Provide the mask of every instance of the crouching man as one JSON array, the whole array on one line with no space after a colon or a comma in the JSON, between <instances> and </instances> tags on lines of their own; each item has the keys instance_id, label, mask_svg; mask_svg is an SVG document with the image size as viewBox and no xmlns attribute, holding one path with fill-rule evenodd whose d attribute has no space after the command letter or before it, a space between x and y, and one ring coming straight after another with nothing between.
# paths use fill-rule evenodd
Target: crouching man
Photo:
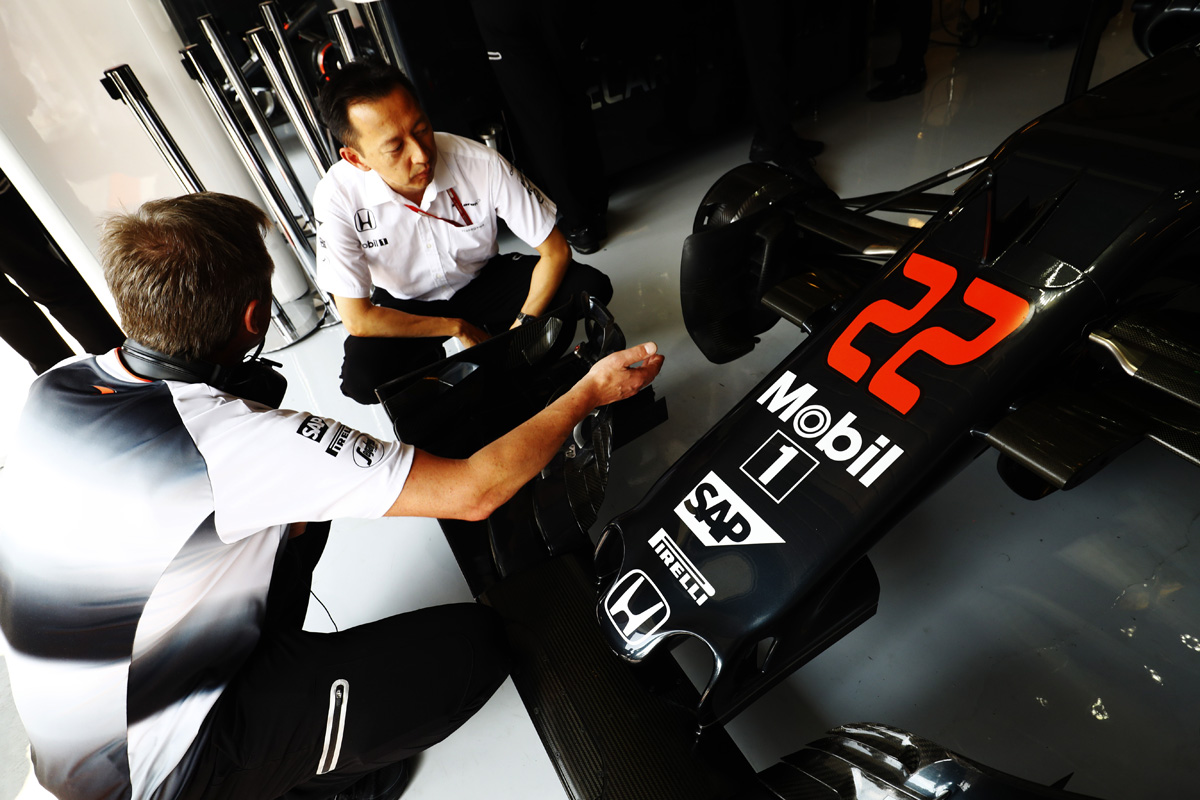
<instances>
[{"instance_id":1,"label":"crouching man","mask_svg":"<svg viewBox=\"0 0 1200 800\"><path fill-rule=\"evenodd\" d=\"M62 800L394 799L407 783L405 759L447 737L485 703L508 673L503 636L491 610L471 603L427 608L331 634L302 631L311 576L332 518L394 515L484 519L548 462L575 424L596 407L633 395L655 377L663 360L649 343L600 360L570 391L524 424L462 461L439 458L396 441L382 441L315 415L270 407L280 396L254 399L270 368L243 357L262 343L270 320L272 263L260 235L268 222L257 206L233 196L203 193L152 202L107 222L102 241L103 266L129 339L120 349L64 362L34 382L0 484L0 619L16 705L28 733L39 781Z\"/></svg>"}]
</instances>

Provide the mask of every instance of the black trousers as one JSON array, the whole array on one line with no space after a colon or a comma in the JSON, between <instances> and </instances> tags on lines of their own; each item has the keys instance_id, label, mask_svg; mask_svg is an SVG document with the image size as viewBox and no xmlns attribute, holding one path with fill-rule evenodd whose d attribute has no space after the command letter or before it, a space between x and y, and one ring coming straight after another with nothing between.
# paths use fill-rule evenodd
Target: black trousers
<instances>
[{"instance_id":1,"label":"black trousers","mask_svg":"<svg viewBox=\"0 0 1200 800\"><path fill-rule=\"evenodd\" d=\"M323 550L329 524L311 525L309 532L289 542L272 580L264 629L258 646L213 708L204 726L204 743L188 755L178 775L188 774L178 800L325 800L369 773L412 756L446 738L477 711L507 677L509 661L500 619L490 608L470 603L431 607L333 633L313 633L300 630L307 608L312 569ZM159 796L173 796L169 786Z\"/></svg>"},{"instance_id":2,"label":"black trousers","mask_svg":"<svg viewBox=\"0 0 1200 800\"><path fill-rule=\"evenodd\" d=\"M503 254L493 257L473 281L449 299L432 301L400 300L377 288L372 297L372 303L420 315L464 319L493 335L508 330L528 295L530 276L540 256L520 254ZM374 390L383 383L444 358L443 342L449 337L346 337L344 348L345 355L341 376L343 394L363 404L379 403ZM613 289L608 277L594 268L572 261L549 307L562 305L584 292L606 304L611 300Z\"/></svg>"},{"instance_id":3,"label":"black trousers","mask_svg":"<svg viewBox=\"0 0 1200 800\"><path fill-rule=\"evenodd\" d=\"M924 61L931 37L931 22L933 7L932 0L901 0L897 5L897 22L900 35L900 45L895 64L902 72L911 74L924 68Z\"/></svg>"},{"instance_id":4,"label":"black trousers","mask_svg":"<svg viewBox=\"0 0 1200 800\"><path fill-rule=\"evenodd\" d=\"M740 0L733 6L743 51L758 137L773 144L781 143L795 135L791 126L794 115L794 102L800 94L807 91L807 86L797 86L793 68L792 47L799 25L799 16L805 5L783 0Z\"/></svg>"},{"instance_id":5,"label":"black trousers","mask_svg":"<svg viewBox=\"0 0 1200 800\"><path fill-rule=\"evenodd\" d=\"M605 214L608 206L607 176L586 90L582 46L589 32L578 4L544 0L471 0L479 32L488 50L499 54L499 59L489 61L508 107L517 165L555 202L562 219L560 227L567 232Z\"/></svg>"},{"instance_id":6,"label":"black trousers","mask_svg":"<svg viewBox=\"0 0 1200 800\"><path fill-rule=\"evenodd\" d=\"M40 374L74 353L37 304L46 308L80 344L87 352L98 354L123 344L124 335L75 268L60 258L40 221L12 187L0 192L0 274L0 336ZM8 180L0 173L0 186Z\"/></svg>"}]
</instances>

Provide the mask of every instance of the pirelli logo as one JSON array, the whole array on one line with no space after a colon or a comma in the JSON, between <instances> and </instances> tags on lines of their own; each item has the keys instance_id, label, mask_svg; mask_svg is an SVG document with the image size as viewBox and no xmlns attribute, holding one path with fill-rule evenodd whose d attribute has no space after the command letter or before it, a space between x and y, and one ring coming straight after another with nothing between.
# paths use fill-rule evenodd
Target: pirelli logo
<instances>
[{"instance_id":1,"label":"pirelli logo","mask_svg":"<svg viewBox=\"0 0 1200 800\"><path fill-rule=\"evenodd\" d=\"M684 553L678 544L668 536L665 530L661 529L651 538L649 544L671 574L679 583L682 588L698 605L702 605L708 598L715 595L715 588L689 558Z\"/></svg>"},{"instance_id":2,"label":"pirelli logo","mask_svg":"<svg viewBox=\"0 0 1200 800\"><path fill-rule=\"evenodd\" d=\"M339 455L345 444L351 432L350 428L343 424L339 424L332 439L326 449L326 453L335 457Z\"/></svg>"}]
</instances>

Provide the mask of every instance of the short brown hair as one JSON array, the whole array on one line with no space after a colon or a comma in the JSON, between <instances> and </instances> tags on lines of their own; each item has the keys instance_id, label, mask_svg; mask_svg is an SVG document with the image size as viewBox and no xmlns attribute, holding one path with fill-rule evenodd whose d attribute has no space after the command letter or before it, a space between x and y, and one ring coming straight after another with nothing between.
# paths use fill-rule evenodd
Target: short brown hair
<instances>
[{"instance_id":1,"label":"short brown hair","mask_svg":"<svg viewBox=\"0 0 1200 800\"><path fill-rule=\"evenodd\" d=\"M397 89L403 89L419 104L419 99L414 85L408 77L396 67L378 61L359 61L348 63L332 74L320 90L317 103L320 116L334 138L344 146L357 147L357 135L349 119L349 108L355 104L379 100L389 96Z\"/></svg>"},{"instance_id":2,"label":"short brown hair","mask_svg":"<svg viewBox=\"0 0 1200 800\"><path fill-rule=\"evenodd\" d=\"M244 311L251 300L269 301L273 264L262 236L270 225L267 215L257 206L241 197L205 192L146 202L134 213L113 215L103 225L100 250L105 278L120 312L122 326L131 338L164 354L190 359L207 359L229 343L238 332Z\"/></svg>"}]
</instances>

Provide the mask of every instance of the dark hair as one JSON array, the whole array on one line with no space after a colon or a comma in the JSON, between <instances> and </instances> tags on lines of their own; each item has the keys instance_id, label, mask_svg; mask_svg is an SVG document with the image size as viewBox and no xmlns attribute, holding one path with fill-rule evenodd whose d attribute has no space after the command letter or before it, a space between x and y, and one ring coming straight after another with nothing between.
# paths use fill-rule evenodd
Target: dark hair
<instances>
[{"instance_id":1,"label":"dark hair","mask_svg":"<svg viewBox=\"0 0 1200 800\"><path fill-rule=\"evenodd\" d=\"M270 225L267 215L255 204L235 196L205 192L146 202L134 213L114 215L104 222L99 251L106 281L113 294L127 336L162 353L192 360L209 358L232 340L241 326L244 311L251 300L270 301L273 264L262 236Z\"/></svg>"},{"instance_id":2,"label":"dark hair","mask_svg":"<svg viewBox=\"0 0 1200 800\"><path fill-rule=\"evenodd\" d=\"M321 118L334 137L345 146L353 147L357 145L355 132L349 120L349 108L354 104L382 99L398 88L405 89L416 101L417 95L413 82L396 67L378 61L359 61L346 64L329 78L320 90L317 102Z\"/></svg>"}]
</instances>

